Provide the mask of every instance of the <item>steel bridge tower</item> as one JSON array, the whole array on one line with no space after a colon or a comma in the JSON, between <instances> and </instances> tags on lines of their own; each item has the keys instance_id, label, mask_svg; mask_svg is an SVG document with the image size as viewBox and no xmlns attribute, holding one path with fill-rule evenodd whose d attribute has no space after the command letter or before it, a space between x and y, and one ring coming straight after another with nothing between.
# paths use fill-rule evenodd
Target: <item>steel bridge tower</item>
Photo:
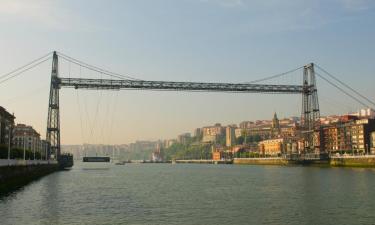
<instances>
[{"instance_id":1,"label":"steel bridge tower","mask_svg":"<svg viewBox=\"0 0 375 225\"><path fill-rule=\"evenodd\" d=\"M301 117L302 133L305 140L305 153L312 153L320 151L320 136L318 131L320 130L320 113L316 82L315 72L313 63L304 66L303 71L303 82L302 105L302 113Z\"/></svg>"},{"instance_id":2,"label":"steel bridge tower","mask_svg":"<svg viewBox=\"0 0 375 225\"><path fill-rule=\"evenodd\" d=\"M59 100L59 90L60 88L58 74L59 76L58 65L58 57L56 52L54 50L53 55L52 67L51 78L50 90L48 110L47 129L46 140L49 145L50 143L50 151L48 154L48 158L50 158L52 153L55 157L55 159L59 160L61 152L60 139L60 123Z\"/></svg>"}]
</instances>

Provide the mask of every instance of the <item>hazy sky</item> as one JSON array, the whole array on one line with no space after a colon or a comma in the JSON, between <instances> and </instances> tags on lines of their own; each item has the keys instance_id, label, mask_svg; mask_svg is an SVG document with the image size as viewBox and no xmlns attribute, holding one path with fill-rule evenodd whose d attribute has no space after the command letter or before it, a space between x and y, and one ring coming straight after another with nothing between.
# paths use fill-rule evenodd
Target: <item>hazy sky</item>
<instances>
[{"instance_id":1,"label":"hazy sky","mask_svg":"<svg viewBox=\"0 0 375 225\"><path fill-rule=\"evenodd\" d=\"M375 99L375 0L253 0L162 0L110 1L88 0L84 1L70 0L59 1L45 0L0 0L0 75L54 50L59 51L86 62L118 73L131 75L141 79L185 81L245 82L287 71L312 62L317 63L373 100ZM220 122L224 124L238 123L244 120L271 119L275 110L282 117L299 116L301 111L301 96L286 95L199 93L140 91L112 91L108 92L61 89L61 103L62 144L98 143L127 143L137 140L155 140L161 138L173 138L178 134L191 131L195 128ZM47 61L41 66L15 79L0 85L0 105L15 113L18 123L25 123L34 126L45 137L48 98L51 62ZM357 110L361 106L328 86L322 80L318 80L319 97L322 114L344 113ZM83 70L61 61L61 77L100 77L100 75ZM302 73L299 71L284 79L274 82L299 84Z\"/></svg>"}]
</instances>

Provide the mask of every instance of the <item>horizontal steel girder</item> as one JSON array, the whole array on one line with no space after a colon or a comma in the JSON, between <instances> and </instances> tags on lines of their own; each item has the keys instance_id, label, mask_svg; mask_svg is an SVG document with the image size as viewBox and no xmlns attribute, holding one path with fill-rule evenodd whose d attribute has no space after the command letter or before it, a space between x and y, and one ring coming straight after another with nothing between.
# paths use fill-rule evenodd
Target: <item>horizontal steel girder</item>
<instances>
[{"instance_id":1,"label":"horizontal steel girder","mask_svg":"<svg viewBox=\"0 0 375 225\"><path fill-rule=\"evenodd\" d=\"M59 87L69 87L79 89L105 89L109 90L112 89L116 90L125 89L160 90L181 91L185 91L230 92L259 93L274 93L297 94L306 92L306 86L305 88L301 85L277 85L261 84L239 83L212 83L190 82L180 82L158 81L129 80L96 79L72 78L57 78L56 83L58 83Z\"/></svg>"}]
</instances>

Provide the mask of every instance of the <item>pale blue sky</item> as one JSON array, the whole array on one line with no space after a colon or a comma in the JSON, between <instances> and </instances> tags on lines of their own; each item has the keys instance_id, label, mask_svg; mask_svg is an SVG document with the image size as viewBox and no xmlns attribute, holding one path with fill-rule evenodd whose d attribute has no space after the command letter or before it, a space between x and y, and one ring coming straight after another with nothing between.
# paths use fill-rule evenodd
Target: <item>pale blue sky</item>
<instances>
[{"instance_id":1,"label":"pale blue sky","mask_svg":"<svg viewBox=\"0 0 375 225\"><path fill-rule=\"evenodd\" d=\"M12 0L1 0L0 5L0 75L5 73L55 49L83 61L123 74L129 74L141 79L187 81L243 82L250 81L289 70L311 62L317 63L373 100L375 99L375 43L375 1L367 0L257 0L253 1L239 0L162 0L110 1L88 0L84 1ZM238 123L244 120L269 119L275 110L281 117L300 116L301 96L288 95L232 94L208 93L145 92L137 91L107 92L81 91L62 89L61 94L62 116L62 140L64 144L97 143L126 143L140 139L155 140L161 138L172 138L181 133L218 122L225 124ZM32 125L45 136L48 93L51 66L49 62L18 78L0 85L0 104L16 114L17 122ZM319 95L322 114L345 113L362 107L318 80ZM299 82L302 75L301 71L279 82ZM62 64L62 76L69 76L69 64ZM71 65L70 76L78 76L79 69ZM99 75L88 73L80 76L94 77ZM114 115L112 120L104 119L108 115ZM95 113L99 105L99 110L94 123Z\"/></svg>"}]
</instances>

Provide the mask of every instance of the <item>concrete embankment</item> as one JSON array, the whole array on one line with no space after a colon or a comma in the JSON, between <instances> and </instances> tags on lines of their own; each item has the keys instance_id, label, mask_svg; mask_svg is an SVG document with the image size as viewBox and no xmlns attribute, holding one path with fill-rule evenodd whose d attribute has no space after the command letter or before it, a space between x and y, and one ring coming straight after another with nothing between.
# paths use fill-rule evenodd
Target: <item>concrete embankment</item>
<instances>
[{"instance_id":1,"label":"concrete embankment","mask_svg":"<svg viewBox=\"0 0 375 225\"><path fill-rule=\"evenodd\" d=\"M332 157L330 160L330 164L331 166L340 167L360 167L364 168L367 167L371 167L375 168L375 155L370 155L372 156L354 156L336 157Z\"/></svg>"},{"instance_id":2,"label":"concrete embankment","mask_svg":"<svg viewBox=\"0 0 375 225\"><path fill-rule=\"evenodd\" d=\"M231 164L234 162L231 160L217 160L219 161L213 160L175 160L176 163L188 163L205 164Z\"/></svg>"},{"instance_id":3,"label":"concrete embankment","mask_svg":"<svg viewBox=\"0 0 375 225\"><path fill-rule=\"evenodd\" d=\"M289 161L283 158L278 158L274 157L276 158L234 158L233 163L235 164L254 165L287 165L291 164L291 161Z\"/></svg>"},{"instance_id":4,"label":"concrete embankment","mask_svg":"<svg viewBox=\"0 0 375 225\"><path fill-rule=\"evenodd\" d=\"M375 168L375 156L344 156L342 157L333 157L328 159L318 160L290 160L283 158L235 158L233 161L234 164L261 165L295 165L318 166L323 166L346 167L363 167L361 168L371 167Z\"/></svg>"},{"instance_id":5,"label":"concrete embankment","mask_svg":"<svg viewBox=\"0 0 375 225\"><path fill-rule=\"evenodd\" d=\"M0 195L4 194L21 187L27 184L32 181L56 171L60 169L57 163L53 163L51 164L24 165L0 166Z\"/></svg>"}]
</instances>

